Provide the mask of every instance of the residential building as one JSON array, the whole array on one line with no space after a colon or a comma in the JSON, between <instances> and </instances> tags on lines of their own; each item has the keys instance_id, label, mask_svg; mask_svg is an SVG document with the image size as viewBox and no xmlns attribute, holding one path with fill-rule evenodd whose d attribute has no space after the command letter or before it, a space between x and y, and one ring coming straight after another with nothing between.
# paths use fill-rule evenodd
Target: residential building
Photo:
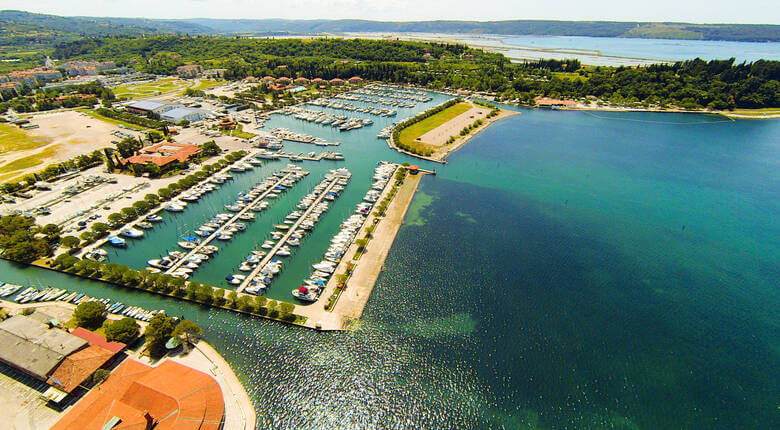
<instances>
[{"instance_id":1,"label":"residential building","mask_svg":"<svg viewBox=\"0 0 780 430\"><path fill-rule=\"evenodd\" d=\"M187 162L191 157L199 152L200 148L194 145L169 142L163 142L158 144L146 147L141 149L139 154L121 160L122 165L127 165L128 163L139 164L153 163L162 168L174 162Z\"/></svg>"}]
</instances>

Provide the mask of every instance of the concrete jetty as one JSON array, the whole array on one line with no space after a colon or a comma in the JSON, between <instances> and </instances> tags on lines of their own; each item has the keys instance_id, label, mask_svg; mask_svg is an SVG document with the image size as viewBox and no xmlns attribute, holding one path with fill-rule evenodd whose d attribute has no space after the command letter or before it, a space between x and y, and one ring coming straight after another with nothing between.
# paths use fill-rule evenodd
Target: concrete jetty
<instances>
[{"instance_id":1,"label":"concrete jetty","mask_svg":"<svg viewBox=\"0 0 780 430\"><path fill-rule=\"evenodd\" d=\"M275 255L278 250L283 246L298 227L308 216L324 198L328 193L342 177L337 175L334 175L327 187L315 200L303 214L297 219L295 223L291 225L286 234L281 238L252 271L240 285L237 289L237 292L242 293L255 277L263 268Z\"/></svg>"}]
</instances>

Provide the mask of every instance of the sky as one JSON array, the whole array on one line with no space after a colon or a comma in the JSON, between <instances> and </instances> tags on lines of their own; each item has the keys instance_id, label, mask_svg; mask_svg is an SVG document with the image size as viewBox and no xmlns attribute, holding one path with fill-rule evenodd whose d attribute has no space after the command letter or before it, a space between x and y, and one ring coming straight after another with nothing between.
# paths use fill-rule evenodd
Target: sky
<instances>
[{"instance_id":1,"label":"sky","mask_svg":"<svg viewBox=\"0 0 780 430\"><path fill-rule=\"evenodd\" d=\"M451 20L493 20L526 19L626 21L657 21L668 22L780 24L780 7L777 0L654 0L650 1L632 0L398 0L137 0L0 0L0 9L12 9L66 16L94 16L168 18L236 18L338 19L342 18L405 21L446 19Z\"/></svg>"}]
</instances>

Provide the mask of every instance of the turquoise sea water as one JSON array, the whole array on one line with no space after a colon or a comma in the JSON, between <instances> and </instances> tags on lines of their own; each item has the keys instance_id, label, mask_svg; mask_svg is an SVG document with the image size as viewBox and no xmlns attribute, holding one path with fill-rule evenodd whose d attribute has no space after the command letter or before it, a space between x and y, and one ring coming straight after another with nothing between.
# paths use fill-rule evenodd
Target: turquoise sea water
<instances>
[{"instance_id":1,"label":"turquoise sea water","mask_svg":"<svg viewBox=\"0 0 780 430\"><path fill-rule=\"evenodd\" d=\"M562 112L523 110L521 115L498 122L469 142L432 176L424 178L362 318L360 330L346 333L319 333L200 307L0 261L3 280L62 285L192 318L205 327L206 337L232 364L256 405L260 428L549 428L696 429L777 428L780 372L780 292L780 121L729 121L713 116L671 114ZM380 124L340 140L354 179L315 233L327 238L368 186L370 160L406 161L374 138ZM269 295L285 299L295 274L316 249L299 254ZM294 203L329 166L323 163L303 163L313 174L283 198ZM221 278L217 260L199 276ZM296 129L315 134L316 126L301 123ZM274 118L271 125L294 124L289 118ZM275 168L272 164L253 174L260 178ZM139 251L146 240L132 246Z\"/></svg>"}]
</instances>

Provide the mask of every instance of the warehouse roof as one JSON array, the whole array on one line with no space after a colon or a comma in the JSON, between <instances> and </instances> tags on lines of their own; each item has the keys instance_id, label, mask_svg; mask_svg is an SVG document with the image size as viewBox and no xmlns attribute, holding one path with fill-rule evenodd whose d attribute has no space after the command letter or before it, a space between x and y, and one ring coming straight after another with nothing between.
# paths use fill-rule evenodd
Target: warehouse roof
<instances>
[{"instance_id":1,"label":"warehouse roof","mask_svg":"<svg viewBox=\"0 0 780 430\"><path fill-rule=\"evenodd\" d=\"M126 106L141 110L152 111L168 104L168 103L161 102L149 100L145 101L137 101Z\"/></svg>"},{"instance_id":2,"label":"warehouse roof","mask_svg":"<svg viewBox=\"0 0 780 430\"><path fill-rule=\"evenodd\" d=\"M68 355L82 348L89 343L85 340L59 329L49 329L48 326L28 317L19 315L12 317L0 322L0 360L10 365L45 380L50 372Z\"/></svg>"}]
</instances>

